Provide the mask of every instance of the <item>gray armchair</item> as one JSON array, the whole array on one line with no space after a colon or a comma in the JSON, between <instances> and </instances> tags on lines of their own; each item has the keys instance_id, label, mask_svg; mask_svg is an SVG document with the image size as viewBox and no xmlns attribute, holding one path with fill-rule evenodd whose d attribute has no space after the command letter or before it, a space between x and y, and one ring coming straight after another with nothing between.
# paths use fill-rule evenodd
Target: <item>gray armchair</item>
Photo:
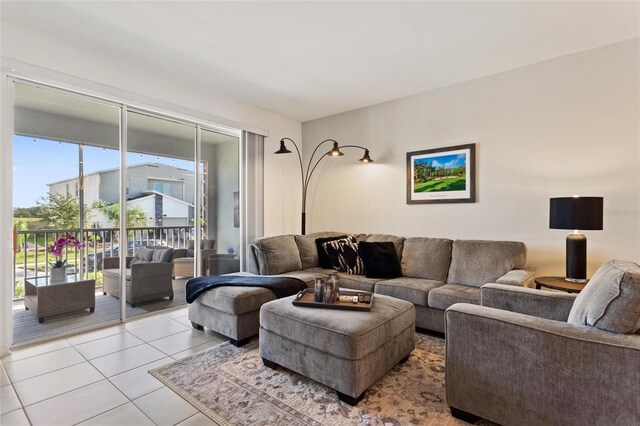
<instances>
[{"instance_id":1,"label":"gray armchair","mask_svg":"<svg viewBox=\"0 0 640 426\"><path fill-rule=\"evenodd\" d=\"M173 301L174 294L172 284L172 279L173 263L169 262L159 262L135 263L134 257L127 257L126 282L126 300L134 308L137 303L167 297ZM101 259L101 266L103 270L103 294L109 294L118 298L120 297L120 282L119 257Z\"/></svg>"},{"instance_id":2,"label":"gray armchair","mask_svg":"<svg viewBox=\"0 0 640 426\"><path fill-rule=\"evenodd\" d=\"M640 425L640 334L616 334L588 326L566 323L576 295L494 284L487 284L481 288L481 306L466 304L455 304L446 311L446 391L447 401L454 415L468 420L477 416L505 425Z\"/></svg>"}]
</instances>

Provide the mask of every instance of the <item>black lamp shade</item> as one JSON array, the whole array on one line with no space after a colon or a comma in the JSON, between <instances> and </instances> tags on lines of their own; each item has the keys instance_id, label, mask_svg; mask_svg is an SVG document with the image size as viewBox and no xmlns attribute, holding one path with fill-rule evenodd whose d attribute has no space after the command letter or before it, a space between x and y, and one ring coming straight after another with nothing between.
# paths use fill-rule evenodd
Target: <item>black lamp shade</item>
<instances>
[{"instance_id":1,"label":"black lamp shade","mask_svg":"<svg viewBox=\"0 0 640 426\"><path fill-rule=\"evenodd\" d=\"M284 139L280 141L280 149L273 154L287 154L292 152L286 148Z\"/></svg>"},{"instance_id":2,"label":"black lamp shade","mask_svg":"<svg viewBox=\"0 0 640 426\"><path fill-rule=\"evenodd\" d=\"M554 229L595 230L603 230L603 197L562 197L560 198L550 198L549 228Z\"/></svg>"}]
</instances>

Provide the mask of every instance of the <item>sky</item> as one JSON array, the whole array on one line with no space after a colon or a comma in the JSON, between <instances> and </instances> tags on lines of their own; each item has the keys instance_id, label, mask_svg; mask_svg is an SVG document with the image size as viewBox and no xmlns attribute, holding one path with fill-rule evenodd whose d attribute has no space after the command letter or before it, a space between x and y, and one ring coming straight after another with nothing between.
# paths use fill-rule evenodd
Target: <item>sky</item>
<instances>
[{"instance_id":1,"label":"sky","mask_svg":"<svg viewBox=\"0 0 640 426\"><path fill-rule=\"evenodd\" d=\"M465 164L466 154L453 154L451 155L435 156L426 158L418 159L414 160L416 164L430 164L436 167L452 168L461 166Z\"/></svg>"},{"instance_id":2,"label":"sky","mask_svg":"<svg viewBox=\"0 0 640 426\"><path fill-rule=\"evenodd\" d=\"M36 200L47 194L48 188L47 184L76 177L78 176L78 145L73 143L67 143L17 135L13 136L13 207L31 207L37 205ZM85 175L100 170L119 167L119 150L99 148L85 145L83 150ZM130 165L155 162L192 169L194 164L185 160L168 158L136 153L128 153L126 163Z\"/></svg>"}]
</instances>

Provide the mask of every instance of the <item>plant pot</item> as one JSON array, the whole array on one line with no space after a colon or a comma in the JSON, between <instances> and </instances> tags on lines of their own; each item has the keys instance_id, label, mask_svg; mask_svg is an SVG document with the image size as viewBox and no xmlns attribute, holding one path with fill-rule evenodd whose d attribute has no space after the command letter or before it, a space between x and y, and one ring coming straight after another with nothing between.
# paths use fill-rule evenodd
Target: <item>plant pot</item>
<instances>
[{"instance_id":1,"label":"plant pot","mask_svg":"<svg viewBox=\"0 0 640 426\"><path fill-rule=\"evenodd\" d=\"M61 283L65 282L66 278L66 265L65 267L53 268L50 269L50 283Z\"/></svg>"}]
</instances>

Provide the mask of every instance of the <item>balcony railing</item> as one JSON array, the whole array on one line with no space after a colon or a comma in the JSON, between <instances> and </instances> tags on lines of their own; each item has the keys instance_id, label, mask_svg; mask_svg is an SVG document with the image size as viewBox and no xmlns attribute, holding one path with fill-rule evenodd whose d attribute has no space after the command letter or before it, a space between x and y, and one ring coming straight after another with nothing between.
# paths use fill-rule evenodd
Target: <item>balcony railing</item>
<instances>
[{"instance_id":1,"label":"balcony railing","mask_svg":"<svg viewBox=\"0 0 640 426\"><path fill-rule=\"evenodd\" d=\"M82 271L83 279L96 278L99 263L102 258L107 257L118 256L120 245L119 228L90 228L82 230L82 237L79 229L50 229L18 231L17 252L14 258L14 276L13 297L16 301L23 297L22 291L25 279L49 276L50 263L55 262L55 257L47 252L47 248L58 237L66 233L70 233L80 239L84 245L83 250L67 249L63 256L67 261L67 274L78 274ZM139 247L161 245L176 248L187 248L188 241L195 238L195 228L188 226L163 226L161 227L142 227L128 228L126 247L128 256L134 255ZM96 287L100 287L99 280L96 280Z\"/></svg>"}]
</instances>

